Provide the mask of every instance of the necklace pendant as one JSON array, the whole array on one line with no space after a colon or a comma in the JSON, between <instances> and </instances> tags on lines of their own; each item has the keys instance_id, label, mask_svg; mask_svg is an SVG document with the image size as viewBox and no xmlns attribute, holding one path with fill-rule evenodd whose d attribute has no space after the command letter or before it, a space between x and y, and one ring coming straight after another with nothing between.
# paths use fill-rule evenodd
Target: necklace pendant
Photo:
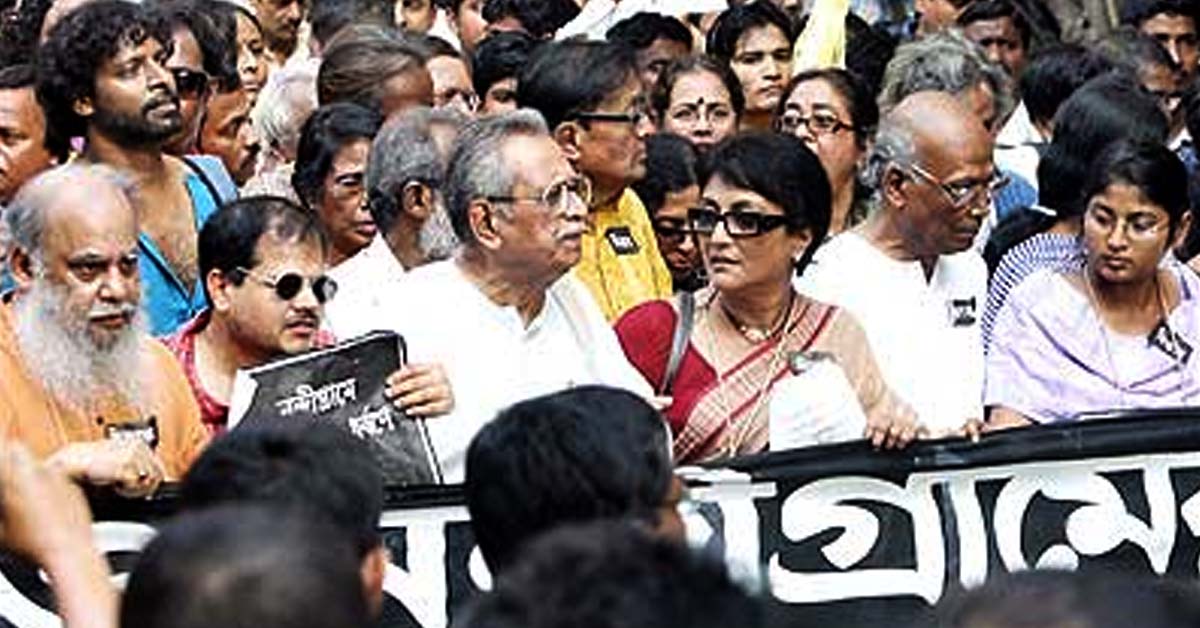
<instances>
[{"instance_id":1,"label":"necklace pendant","mask_svg":"<svg viewBox=\"0 0 1200 628\"><path fill-rule=\"evenodd\" d=\"M763 330L754 328L743 328L742 332L745 338L752 343L760 343L764 341L768 338L767 332Z\"/></svg>"}]
</instances>

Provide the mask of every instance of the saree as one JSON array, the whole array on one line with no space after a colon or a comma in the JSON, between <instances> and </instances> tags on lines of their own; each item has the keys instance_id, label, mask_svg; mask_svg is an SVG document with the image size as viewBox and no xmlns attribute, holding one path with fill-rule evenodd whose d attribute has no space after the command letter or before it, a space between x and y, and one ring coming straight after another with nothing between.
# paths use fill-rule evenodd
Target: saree
<instances>
[{"instance_id":1,"label":"saree","mask_svg":"<svg viewBox=\"0 0 1200 628\"><path fill-rule=\"evenodd\" d=\"M798 295L779 335L760 343L720 374L696 346L694 336L688 342L670 393L673 402L663 412L674 436L673 450L677 464L694 463L765 451L769 444L769 419L771 395L776 384L791 376L790 357L814 352L832 356L841 366L868 418L884 413L911 415L912 411L889 391L873 359L865 334L851 315L840 308ZM669 301L653 301L634 308L616 323L616 332L628 359L656 389L660 389L669 355L677 314ZM697 316L707 315L703 304L712 301L711 289L697 293Z\"/></svg>"}]
</instances>

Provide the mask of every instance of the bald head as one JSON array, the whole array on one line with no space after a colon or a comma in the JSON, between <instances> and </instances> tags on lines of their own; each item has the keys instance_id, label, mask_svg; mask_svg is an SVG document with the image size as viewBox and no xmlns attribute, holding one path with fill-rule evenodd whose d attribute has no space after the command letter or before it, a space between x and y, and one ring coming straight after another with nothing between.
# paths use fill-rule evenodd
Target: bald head
<instances>
[{"instance_id":1,"label":"bald head","mask_svg":"<svg viewBox=\"0 0 1200 628\"><path fill-rule=\"evenodd\" d=\"M118 214L134 227L136 238L136 216L131 199L133 188L130 182L111 167L98 164L72 163L46 171L26 183L18 192L4 214L7 228L15 246L35 255L41 254L48 232L63 224L81 221L86 224L100 214Z\"/></svg>"},{"instance_id":2,"label":"bald head","mask_svg":"<svg viewBox=\"0 0 1200 628\"><path fill-rule=\"evenodd\" d=\"M885 127L895 128L909 137L916 152L922 152L933 147L964 148L969 145L984 146L990 153L992 140L978 117L955 96L944 92L925 91L915 93L901 100L885 118L880 127L881 134Z\"/></svg>"}]
</instances>

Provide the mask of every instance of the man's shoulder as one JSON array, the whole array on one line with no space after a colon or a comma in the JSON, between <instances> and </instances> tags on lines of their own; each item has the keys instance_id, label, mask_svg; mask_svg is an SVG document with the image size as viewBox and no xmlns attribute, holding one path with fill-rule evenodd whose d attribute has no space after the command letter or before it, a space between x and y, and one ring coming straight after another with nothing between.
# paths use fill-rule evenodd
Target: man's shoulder
<instances>
[{"instance_id":1,"label":"man's shoulder","mask_svg":"<svg viewBox=\"0 0 1200 628\"><path fill-rule=\"evenodd\" d=\"M938 262L939 267L938 272L940 278L950 285L966 288L986 290L987 280L987 268L986 263L978 251L971 249L965 251L940 256Z\"/></svg>"}]
</instances>

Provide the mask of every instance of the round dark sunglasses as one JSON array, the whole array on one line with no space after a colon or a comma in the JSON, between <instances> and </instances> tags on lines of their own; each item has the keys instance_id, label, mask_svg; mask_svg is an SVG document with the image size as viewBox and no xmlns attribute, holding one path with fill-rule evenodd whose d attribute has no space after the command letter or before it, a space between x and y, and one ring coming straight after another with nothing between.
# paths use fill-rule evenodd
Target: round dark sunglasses
<instances>
[{"instance_id":1,"label":"round dark sunglasses","mask_svg":"<svg viewBox=\"0 0 1200 628\"><path fill-rule=\"evenodd\" d=\"M305 284L309 284L315 297L320 304L324 304L333 299L337 292L337 282L325 274L311 279L294 272L286 273L273 280L262 276L249 269L238 267L237 271L263 285L274 290L277 297L283 301L290 301L299 295Z\"/></svg>"}]
</instances>

